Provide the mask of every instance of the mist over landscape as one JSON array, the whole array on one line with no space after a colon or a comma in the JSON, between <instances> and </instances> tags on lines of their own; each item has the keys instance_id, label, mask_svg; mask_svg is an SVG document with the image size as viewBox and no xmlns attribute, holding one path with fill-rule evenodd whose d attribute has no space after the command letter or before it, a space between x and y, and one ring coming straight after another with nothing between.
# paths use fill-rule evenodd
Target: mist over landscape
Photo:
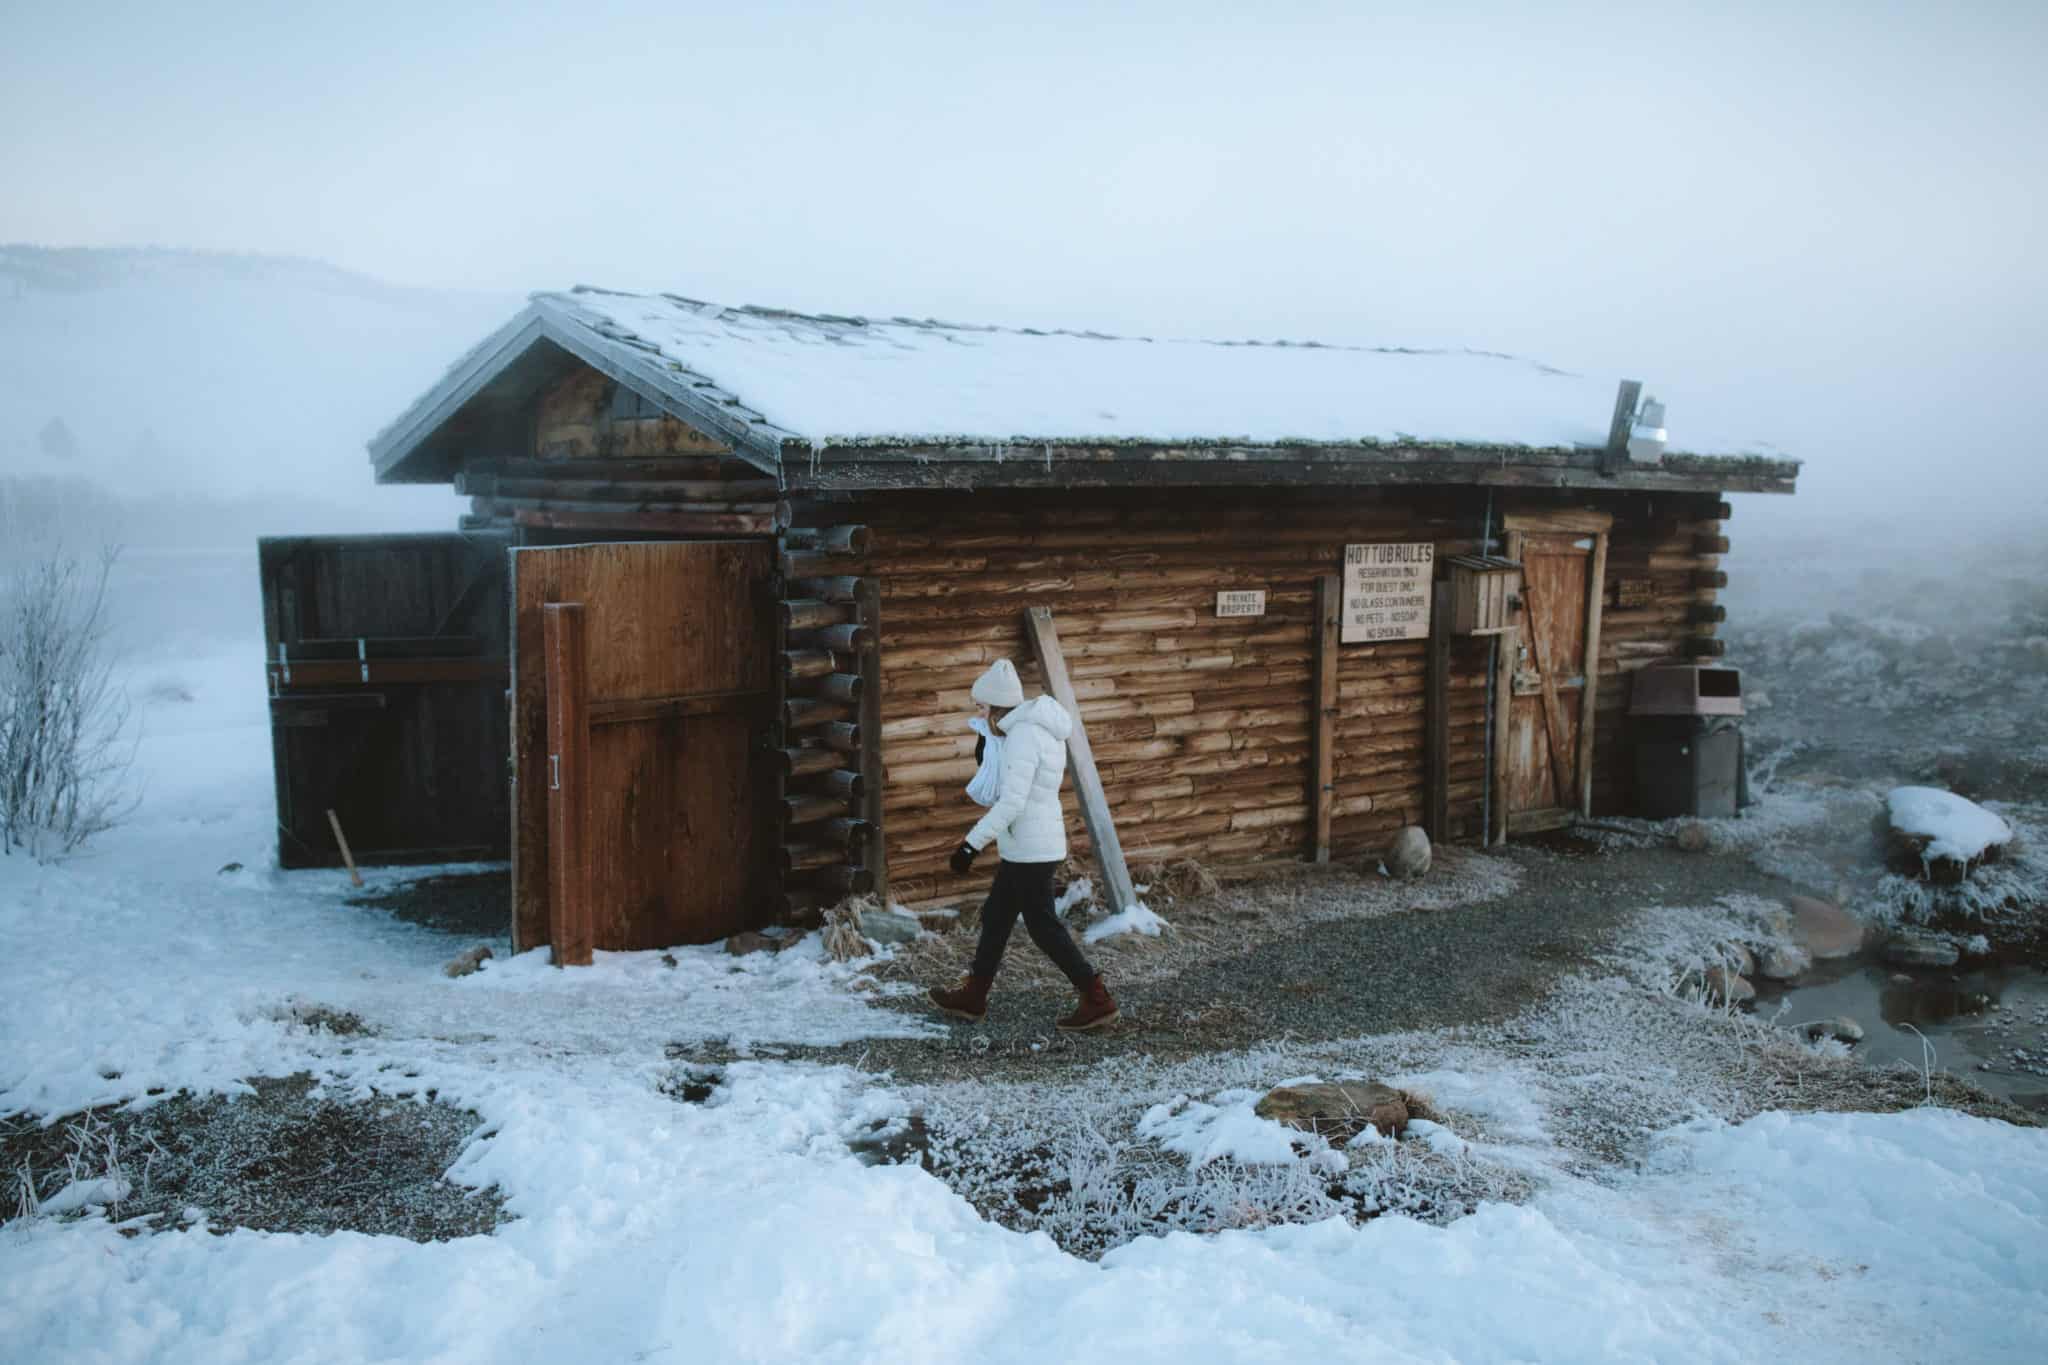
<instances>
[{"instance_id":1,"label":"mist over landscape","mask_svg":"<svg viewBox=\"0 0 2048 1365\"><path fill-rule=\"evenodd\" d=\"M2048 1359L2048 26L2044 3L1265 3L367 0L345 5L7 5L0 35L0 970L0 1362L1045 1360L2014 1361ZM535 296L541 342L378 444L379 459L466 483L377 485L366 446ZM1559 457L1560 432L1604 433L1623 380L1665 405L1620 428L1637 463Z\"/></svg>"}]
</instances>

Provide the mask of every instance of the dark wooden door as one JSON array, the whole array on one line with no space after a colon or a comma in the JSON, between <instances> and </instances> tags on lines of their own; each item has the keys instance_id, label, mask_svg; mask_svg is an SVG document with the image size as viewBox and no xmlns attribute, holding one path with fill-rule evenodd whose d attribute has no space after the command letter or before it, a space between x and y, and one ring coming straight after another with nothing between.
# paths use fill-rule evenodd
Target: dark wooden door
<instances>
[{"instance_id":1,"label":"dark wooden door","mask_svg":"<svg viewBox=\"0 0 2048 1365\"><path fill-rule=\"evenodd\" d=\"M1553 532L1511 534L1509 551L1523 563L1523 605L1511 674L1512 698L1508 736L1509 831L1530 832L1563 825L1580 806L1583 694L1588 682L1585 660L1588 631L1589 586L1598 535Z\"/></svg>"},{"instance_id":2,"label":"dark wooden door","mask_svg":"<svg viewBox=\"0 0 2048 1365\"><path fill-rule=\"evenodd\" d=\"M773 695L773 550L768 542L709 541L595 544L514 551L513 937L520 950L553 940L550 803L576 802L591 946L606 950L633 950L709 941L767 922L776 886L772 779L766 764ZM576 763L564 765L550 743L550 698L545 653L547 604L579 604L581 698L568 722L586 746ZM572 790L557 785L567 770Z\"/></svg>"},{"instance_id":3,"label":"dark wooden door","mask_svg":"<svg viewBox=\"0 0 2048 1365\"><path fill-rule=\"evenodd\" d=\"M259 544L281 863L286 868L337 866L343 861L327 813L332 809L358 863L411 864L504 858L509 845L509 788L505 769L508 681L505 534L448 534L265 538Z\"/></svg>"}]
</instances>

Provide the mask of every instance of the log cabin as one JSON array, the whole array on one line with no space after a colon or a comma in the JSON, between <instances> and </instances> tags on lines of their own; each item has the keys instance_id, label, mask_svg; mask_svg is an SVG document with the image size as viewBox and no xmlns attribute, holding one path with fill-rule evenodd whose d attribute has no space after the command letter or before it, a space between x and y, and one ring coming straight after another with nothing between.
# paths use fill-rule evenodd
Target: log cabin
<instances>
[{"instance_id":1,"label":"log cabin","mask_svg":"<svg viewBox=\"0 0 2048 1365\"><path fill-rule=\"evenodd\" d=\"M1791 494L1799 464L1677 420L1678 449L1637 387L1491 352L1267 342L1217 342L822 315L581 288L539 295L369 443L379 482L448 484L472 501L456 535L264 546L281 822L302 863L332 860L325 809L370 832L368 862L510 853L515 947L552 943L557 959L715 938L773 922L804 923L845 895L876 890L912 906L968 895L945 861L975 816L962 791L974 768L968 688L1002 656L1079 715L1068 794L1074 854L1102 862L1111 903L1130 897L1128 867L1192 858L1215 865L1367 855L1409 823L1439 839L1485 844L1632 806L1626 679L1652 660L1717 658L1729 493ZM477 811L506 823L495 850L477 832Z\"/></svg>"}]
</instances>

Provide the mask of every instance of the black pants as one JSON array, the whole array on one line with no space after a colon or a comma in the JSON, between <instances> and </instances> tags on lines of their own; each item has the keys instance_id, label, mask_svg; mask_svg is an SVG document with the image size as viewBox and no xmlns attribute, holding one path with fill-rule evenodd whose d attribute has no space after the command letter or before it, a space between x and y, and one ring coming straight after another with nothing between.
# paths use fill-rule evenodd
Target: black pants
<instances>
[{"instance_id":1,"label":"black pants","mask_svg":"<svg viewBox=\"0 0 2048 1365\"><path fill-rule=\"evenodd\" d=\"M1033 942L1053 961L1077 988L1085 986L1096 974L1053 910L1052 882L1059 863L1015 863L1004 860L997 869L991 891L982 909L979 941L971 971L978 976L995 976L1014 925L1021 913Z\"/></svg>"}]
</instances>

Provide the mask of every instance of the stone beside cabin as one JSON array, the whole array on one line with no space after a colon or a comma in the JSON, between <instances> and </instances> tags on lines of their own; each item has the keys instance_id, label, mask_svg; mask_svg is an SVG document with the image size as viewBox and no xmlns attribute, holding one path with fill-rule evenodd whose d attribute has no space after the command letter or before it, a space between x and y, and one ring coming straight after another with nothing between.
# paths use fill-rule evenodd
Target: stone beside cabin
<instances>
[{"instance_id":1,"label":"stone beside cabin","mask_svg":"<svg viewBox=\"0 0 2048 1365\"><path fill-rule=\"evenodd\" d=\"M509 804L516 948L552 941L561 961L601 948L651 947L809 917L849 893L877 888L910 905L970 894L944 861L972 820L968 686L999 655L1044 687L1038 649L1055 639L1123 855L1132 866L1192 857L1213 865L1366 854L1406 823L1475 844L1631 806L1625 715L1627 674L1653 659L1716 657L1728 492L1792 493L1798 464L1730 446L1632 461L1616 385L1489 353L1164 340L815 315L580 289L539 296L370 443L378 481L447 483L473 500L459 537L414 537L415 555L361 560L318 638L357 637L363 669L323 675L321 699L381 687L390 747L436 743L433 708L406 704L391 639L434 658L433 631L340 619L410 591L363 577L418 575L444 543L512 569L487 596L509 625L454 686L511 694L502 743L468 755L481 803ZM1429 546L1429 629L1419 637L1342 643L1342 573L1351 546ZM326 858L312 808L404 802L390 789L301 790L345 732L308 724L278 753L281 817L314 862ZM278 675L308 632L271 608L273 692L284 712L326 706ZM444 774L439 799L414 812L415 851L448 852L427 828L461 785ZM1075 856L1092 848L1076 777L1068 793ZM293 542L304 573L344 543ZM417 616L446 613L460 573ZM409 858L403 836L370 857Z\"/></svg>"}]
</instances>

